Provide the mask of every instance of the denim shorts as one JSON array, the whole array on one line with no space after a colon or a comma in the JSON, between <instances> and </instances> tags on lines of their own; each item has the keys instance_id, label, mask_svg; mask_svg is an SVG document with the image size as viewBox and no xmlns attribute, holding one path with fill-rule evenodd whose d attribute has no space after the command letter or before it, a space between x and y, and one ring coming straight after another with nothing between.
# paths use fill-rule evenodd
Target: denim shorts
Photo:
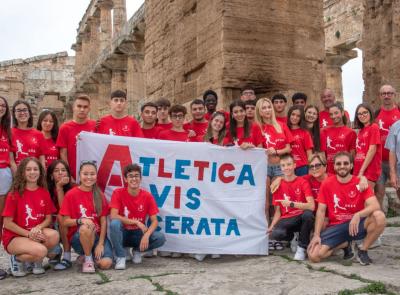
<instances>
[{"instance_id":1,"label":"denim shorts","mask_svg":"<svg viewBox=\"0 0 400 295\"><path fill-rule=\"evenodd\" d=\"M2 196L6 195L9 191L11 187L13 178L12 176L11 169L8 167L4 168L0 168L0 196Z\"/></svg>"},{"instance_id":2,"label":"denim shorts","mask_svg":"<svg viewBox=\"0 0 400 295\"><path fill-rule=\"evenodd\" d=\"M80 255L84 255L84 252L82 246L80 242L80 237L79 230L77 230L72 237L70 241L72 247L76 253ZM106 236L104 243L104 250L103 254L101 258L108 258L113 259L113 252L111 244L107 237ZM99 239L99 235L97 233L95 237L95 242L92 251L93 255L94 254L94 250L98 243Z\"/></svg>"},{"instance_id":3,"label":"denim shorts","mask_svg":"<svg viewBox=\"0 0 400 295\"><path fill-rule=\"evenodd\" d=\"M278 176L282 176L283 174L282 172L279 164L276 164L272 165L268 165L267 176L271 178L269 179L273 179L273 178Z\"/></svg>"},{"instance_id":4,"label":"denim shorts","mask_svg":"<svg viewBox=\"0 0 400 295\"><path fill-rule=\"evenodd\" d=\"M378 179L376 183L379 184L385 185L386 183L390 178L390 172L389 163L385 161L382 161L381 168L382 168L380 177Z\"/></svg>"},{"instance_id":5,"label":"denim shorts","mask_svg":"<svg viewBox=\"0 0 400 295\"><path fill-rule=\"evenodd\" d=\"M360 240L364 239L367 234L364 224L366 218L361 218L359 225L358 234L355 236L350 236L349 231L349 227L350 221L340 224L328 227L321 234L321 244L329 246L330 250L334 248L345 242L356 240Z\"/></svg>"}]
</instances>

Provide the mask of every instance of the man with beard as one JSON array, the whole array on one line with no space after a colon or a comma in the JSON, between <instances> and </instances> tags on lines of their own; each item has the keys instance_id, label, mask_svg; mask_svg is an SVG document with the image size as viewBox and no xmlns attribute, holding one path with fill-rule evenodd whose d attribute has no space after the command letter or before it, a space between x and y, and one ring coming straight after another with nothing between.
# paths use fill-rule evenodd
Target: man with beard
<instances>
[{"instance_id":1,"label":"man with beard","mask_svg":"<svg viewBox=\"0 0 400 295\"><path fill-rule=\"evenodd\" d=\"M335 249L348 249L344 257L348 259L353 257L346 257L346 254L351 251L351 242L355 240L364 240L358 249L357 258L361 265L367 265L373 262L368 255L368 249L384 230L386 222L384 213L380 209L378 201L370 187L361 193L358 186L359 178L350 174L353 167L353 160L351 156L348 152L338 152L334 158L334 163L335 175L329 177L322 183L317 200L318 204L318 208L315 221L314 235L308 249L308 253L309 259L313 262L319 262L323 259L329 257ZM321 232L324 222L325 216L327 216L329 221L326 229Z\"/></svg>"},{"instance_id":2,"label":"man with beard","mask_svg":"<svg viewBox=\"0 0 400 295\"><path fill-rule=\"evenodd\" d=\"M189 122L184 124L183 128L189 132L189 140L192 142L203 142L205 133L208 126L208 122L205 118L205 107L204 102L200 99L194 99L190 105L190 109L191 115L193 119Z\"/></svg>"}]
</instances>

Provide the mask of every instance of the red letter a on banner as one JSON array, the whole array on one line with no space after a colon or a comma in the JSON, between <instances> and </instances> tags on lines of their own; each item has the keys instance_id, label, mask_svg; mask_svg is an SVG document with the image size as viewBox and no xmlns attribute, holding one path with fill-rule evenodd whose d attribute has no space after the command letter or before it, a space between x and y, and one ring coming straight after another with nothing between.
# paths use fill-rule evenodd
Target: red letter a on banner
<instances>
[{"instance_id":1,"label":"red letter a on banner","mask_svg":"<svg viewBox=\"0 0 400 295\"><path fill-rule=\"evenodd\" d=\"M121 177L122 173L122 169L127 165L133 163L130 153L129 146L114 145L110 144L107 148L102 160L98 172L97 183L103 192L106 186L118 186L122 187L123 185ZM120 163L121 171L120 175L111 175L112 168L115 161L119 161Z\"/></svg>"}]
</instances>

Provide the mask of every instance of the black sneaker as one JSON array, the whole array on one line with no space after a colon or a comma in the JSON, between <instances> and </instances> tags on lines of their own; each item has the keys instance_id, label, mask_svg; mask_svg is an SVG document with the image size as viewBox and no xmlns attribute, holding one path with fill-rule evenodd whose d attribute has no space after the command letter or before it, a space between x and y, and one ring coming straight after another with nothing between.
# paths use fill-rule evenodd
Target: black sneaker
<instances>
[{"instance_id":1,"label":"black sneaker","mask_svg":"<svg viewBox=\"0 0 400 295\"><path fill-rule=\"evenodd\" d=\"M354 258L355 256L355 255L352 248L352 244L353 243L349 242L347 247L343 248L344 256L343 254L343 259L346 260L350 260Z\"/></svg>"},{"instance_id":2,"label":"black sneaker","mask_svg":"<svg viewBox=\"0 0 400 295\"><path fill-rule=\"evenodd\" d=\"M359 248L357 255L357 259L361 265L368 265L372 262L368 255L368 252L364 250L360 250Z\"/></svg>"}]
</instances>

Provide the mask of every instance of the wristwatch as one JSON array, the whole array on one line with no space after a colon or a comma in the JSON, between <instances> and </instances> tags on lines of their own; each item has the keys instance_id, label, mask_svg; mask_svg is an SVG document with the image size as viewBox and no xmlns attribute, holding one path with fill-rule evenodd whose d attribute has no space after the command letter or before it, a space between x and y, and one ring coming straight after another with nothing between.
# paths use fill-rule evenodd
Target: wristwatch
<instances>
[{"instance_id":1,"label":"wristwatch","mask_svg":"<svg viewBox=\"0 0 400 295\"><path fill-rule=\"evenodd\" d=\"M289 204L290 208L294 208L294 204L295 206L294 202L290 202L290 206Z\"/></svg>"},{"instance_id":2,"label":"wristwatch","mask_svg":"<svg viewBox=\"0 0 400 295\"><path fill-rule=\"evenodd\" d=\"M76 218L76 224L78 225L82 225L82 218L78 218L77 220Z\"/></svg>"}]
</instances>

